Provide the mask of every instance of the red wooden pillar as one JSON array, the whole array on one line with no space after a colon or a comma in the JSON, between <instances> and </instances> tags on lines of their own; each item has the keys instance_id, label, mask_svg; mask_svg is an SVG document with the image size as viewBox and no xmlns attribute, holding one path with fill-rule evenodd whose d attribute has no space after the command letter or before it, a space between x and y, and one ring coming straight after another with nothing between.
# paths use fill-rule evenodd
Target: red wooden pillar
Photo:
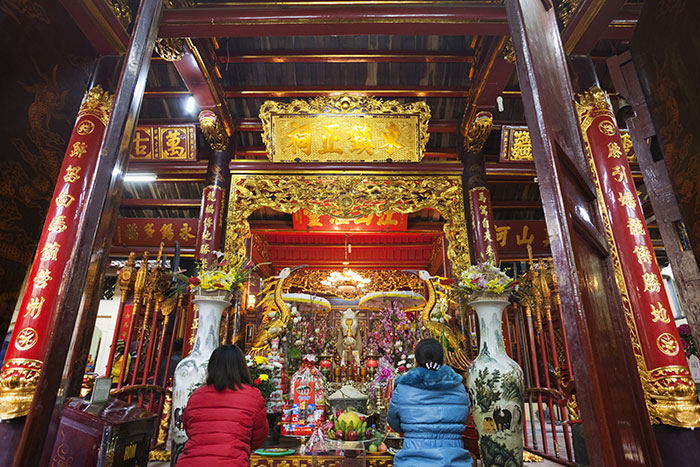
<instances>
[{"instance_id":1,"label":"red wooden pillar","mask_svg":"<svg viewBox=\"0 0 700 467\"><path fill-rule=\"evenodd\" d=\"M71 266L71 258L78 233L83 205L90 190L114 96L96 85L85 94L66 152L31 269L18 317L0 373L0 421L23 416L28 413L39 376L50 332L50 319L55 310L58 296L62 293L62 278Z\"/></svg>"},{"instance_id":2,"label":"red wooden pillar","mask_svg":"<svg viewBox=\"0 0 700 467\"><path fill-rule=\"evenodd\" d=\"M631 345L628 340L624 311L614 279L614 271L597 203L597 197L591 178L575 109L571 81L552 2L543 0L504 0L516 56L516 63L526 116L532 141L534 159L561 297L561 308L566 321L565 329L573 358L572 365L590 465L610 467L619 465L658 466L662 464L649 420Z\"/></svg>"},{"instance_id":3,"label":"red wooden pillar","mask_svg":"<svg viewBox=\"0 0 700 467\"><path fill-rule=\"evenodd\" d=\"M626 315L649 412L652 422L687 428L700 426L700 408L694 383L681 344L644 216L624 151L623 145L608 95L596 86L578 96L577 108L587 149L587 155L600 201L609 245L613 253L613 261Z\"/></svg>"},{"instance_id":4,"label":"red wooden pillar","mask_svg":"<svg viewBox=\"0 0 700 467\"><path fill-rule=\"evenodd\" d=\"M469 205L473 238L474 260L478 262L493 258L497 265L499 260L491 203L490 192L486 181L485 166L485 159L482 151L483 145L491 130L493 117L489 112L479 112L464 138L464 144L459 147L459 154L464 166L463 179L463 186L465 197L465 206Z\"/></svg>"},{"instance_id":5,"label":"red wooden pillar","mask_svg":"<svg viewBox=\"0 0 700 467\"><path fill-rule=\"evenodd\" d=\"M228 149L229 137L222 126L218 117L213 111L205 110L199 114L200 126L212 150L207 169L206 184L202 194L202 199L195 252L195 258L205 263L216 259L215 251L222 251L222 246L224 227L223 222L226 206L226 199L230 184L230 171L229 166L231 155ZM193 337L196 333L198 320L198 313L194 305L190 302L185 323L183 347L183 357L190 353L194 341Z\"/></svg>"}]
</instances>

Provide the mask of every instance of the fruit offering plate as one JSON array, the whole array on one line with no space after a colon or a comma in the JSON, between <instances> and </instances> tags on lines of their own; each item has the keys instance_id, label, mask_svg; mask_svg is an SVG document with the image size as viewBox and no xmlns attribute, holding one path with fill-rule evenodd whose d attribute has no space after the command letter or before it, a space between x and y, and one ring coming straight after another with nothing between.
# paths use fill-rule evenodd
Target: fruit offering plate
<instances>
[{"instance_id":1,"label":"fruit offering plate","mask_svg":"<svg viewBox=\"0 0 700 467\"><path fill-rule=\"evenodd\" d=\"M266 456L284 456L292 454L296 451L292 449L280 448L267 448L265 449L257 449L254 453L259 455Z\"/></svg>"}]
</instances>

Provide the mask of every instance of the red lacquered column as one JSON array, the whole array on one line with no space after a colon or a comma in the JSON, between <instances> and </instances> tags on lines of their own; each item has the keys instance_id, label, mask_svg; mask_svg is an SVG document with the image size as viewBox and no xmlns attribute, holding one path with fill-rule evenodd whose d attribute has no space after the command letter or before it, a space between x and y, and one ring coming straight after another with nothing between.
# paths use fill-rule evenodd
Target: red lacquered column
<instances>
[{"instance_id":1,"label":"red lacquered column","mask_svg":"<svg viewBox=\"0 0 700 467\"><path fill-rule=\"evenodd\" d=\"M607 94L597 87L579 96L577 108L587 149L587 155L600 201L607 235L615 267L617 284L620 290L626 312L627 321L650 417L652 422L687 428L700 426L700 409L695 388L681 344L641 206L624 151L621 138Z\"/></svg>"},{"instance_id":2,"label":"red lacquered column","mask_svg":"<svg viewBox=\"0 0 700 467\"><path fill-rule=\"evenodd\" d=\"M18 317L0 373L0 421L23 416L28 413L41 368L47 341L50 318L54 310L56 299L64 291L60 289L61 278L69 268L77 235L79 217L92 181L105 130L110 114L113 96L97 85L89 90L82 102L58 178L22 300Z\"/></svg>"}]
</instances>

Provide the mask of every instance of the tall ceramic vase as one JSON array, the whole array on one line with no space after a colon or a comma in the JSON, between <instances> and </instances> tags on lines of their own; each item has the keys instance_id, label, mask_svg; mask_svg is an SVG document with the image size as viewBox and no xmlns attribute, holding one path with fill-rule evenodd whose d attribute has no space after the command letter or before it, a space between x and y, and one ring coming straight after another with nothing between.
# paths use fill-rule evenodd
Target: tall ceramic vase
<instances>
[{"instance_id":1,"label":"tall ceramic vase","mask_svg":"<svg viewBox=\"0 0 700 467\"><path fill-rule=\"evenodd\" d=\"M523 466L523 373L519 365L506 354L502 332L501 321L504 309L509 304L505 296L483 295L470 303L478 315L480 334L480 349L479 354L469 367L467 375L468 390L472 401L472 412L478 435L478 443L483 466Z\"/></svg>"},{"instance_id":2,"label":"tall ceramic vase","mask_svg":"<svg viewBox=\"0 0 700 467\"><path fill-rule=\"evenodd\" d=\"M220 324L223 310L231 305L229 293L198 294L193 302L199 308L199 320L193 350L187 357L181 360L175 369L173 387L172 412L172 423L173 457L177 457L181 451L187 439L182 422L182 416L188 400L194 389L205 382L207 374L207 367L211 354L219 346Z\"/></svg>"}]
</instances>

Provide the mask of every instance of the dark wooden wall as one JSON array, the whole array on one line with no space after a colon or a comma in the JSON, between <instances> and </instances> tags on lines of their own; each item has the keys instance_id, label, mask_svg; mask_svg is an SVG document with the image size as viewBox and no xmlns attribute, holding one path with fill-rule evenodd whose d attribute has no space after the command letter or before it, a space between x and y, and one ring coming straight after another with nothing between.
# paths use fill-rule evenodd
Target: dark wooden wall
<instances>
[{"instance_id":1,"label":"dark wooden wall","mask_svg":"<svg viewBox=\"0 0 700 467\"><path fill-rule=\"evenodd\" d=\"M696 258L700 260L700 89L698 85L700 77L700 36L697 31L700 18L700 2L689 0L646 0L631 45L632 57L639 76L671 180Z\"/></svg>"},{"instance_id":2,"label":"dark wooden wall","mask_svg":"<svg viewBox=\"0 0 700 467\"><path fill-rule=\"evenodd\" d=\"M4 338L28 267L31 263L66 146L89 76L96 53L58 1L25 0L0 2L0 83L2 102L0 109L0 226L0 335Z\"/></svg>"}]
</instances>

